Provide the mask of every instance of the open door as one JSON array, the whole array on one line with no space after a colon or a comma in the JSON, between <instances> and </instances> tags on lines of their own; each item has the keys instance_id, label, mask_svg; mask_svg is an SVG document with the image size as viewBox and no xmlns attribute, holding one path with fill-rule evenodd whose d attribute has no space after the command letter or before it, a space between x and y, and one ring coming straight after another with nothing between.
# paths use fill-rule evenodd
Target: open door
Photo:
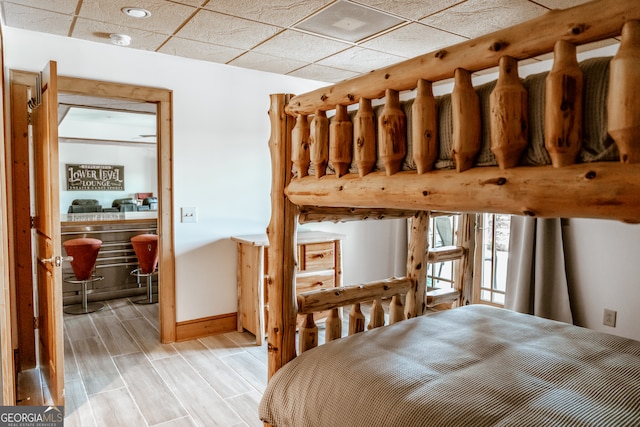
<instances>
[{"instance_id":1,"label":"open door","mask_svg":"<svg viewBox=\"0 0 640 427\"><path fill-rule=\"evenodd\" d=\"M36 87L35 101L32 113L34 156L34 186L35 202L34 227L37 262L36 266L39 348L39 363L43 380L50 393L53 405L64 405L63 340L61 248L59 194L57 91L57 64L52 60L42 72Z\"/></svg>"}]
</instances>

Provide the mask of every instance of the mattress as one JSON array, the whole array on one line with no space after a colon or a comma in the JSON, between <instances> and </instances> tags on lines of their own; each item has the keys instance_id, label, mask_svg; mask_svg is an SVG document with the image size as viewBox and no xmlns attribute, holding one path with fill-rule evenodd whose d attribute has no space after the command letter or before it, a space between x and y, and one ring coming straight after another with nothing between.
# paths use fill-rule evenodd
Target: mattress
<instances>
[{"instance_id":1,"label":"mattress","mask_svg":"<svg viewBox=\"0 0 640 427\"><path fill-rule=\"evenodd\" d=\"M261 419L276 426L304 427L309 426L404 426L640 426L640 342L528 315L482 305L471 305L412 319L327 343L302 354L279 370L270 381L260 404L259 414Z\"/></svg>"}]
</instances>

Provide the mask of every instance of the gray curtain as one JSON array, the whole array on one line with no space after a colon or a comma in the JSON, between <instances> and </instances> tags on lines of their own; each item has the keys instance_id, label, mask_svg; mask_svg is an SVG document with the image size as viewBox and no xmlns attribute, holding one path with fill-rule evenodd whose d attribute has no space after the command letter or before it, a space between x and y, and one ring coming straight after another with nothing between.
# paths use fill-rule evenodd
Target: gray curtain
<instances>
[{"instance_id":1,"label":"gray curtain","mask_svg":"<svg viewBox=\"0 0 640 427\"><path fill-rule=\"evenodd\" d=\"M540 219L528 217L511 216L509 252L507 267L507 276L505 308L520 312L569 323L573 323L567 282L561 221L560 219Z\"/></svg>"}]
</instances>

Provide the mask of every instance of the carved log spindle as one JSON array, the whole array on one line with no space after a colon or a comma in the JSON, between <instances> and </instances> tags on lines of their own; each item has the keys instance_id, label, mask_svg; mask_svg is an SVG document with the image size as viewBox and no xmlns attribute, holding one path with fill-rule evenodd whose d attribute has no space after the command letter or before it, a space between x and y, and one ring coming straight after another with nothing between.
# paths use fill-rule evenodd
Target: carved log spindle
<instances>
[{"instance_id":1,"label":"carved log spindle","mask_svg":"<svg viewBox=\"0 0 640 427\"><path fill-rule=\"evenodd\" d=\"M410 229L407 256L407 278L412 279L412 285L406 295L404 312L407 319L419 316L423 314L426 308L426 283L428 254L428 232L430 212L426 211L419 211L414 214L410 221Z\"/></svg>"},{"instance_id":2,"label":"carved log spindle","mask_svg":"<svg viewBox=\"0 0 640 427\"><path fill-rule=\"evenodd\" d=\"M342 337L342 320L340 317L338 308L332 308L325 322L325 343Z\"/></svg>"},{"instance_id":3,"label":"carved log spindle","mask_svg":"<svg viewBox=\"0 0 640 427\"><path fill-rule=\"evenodd\" d=\"M360 178L371 172L376 162L376 139L375 118L372 107L371 99L361 98L359 102L359 107L354 119L353 126L354 148L354 156Z\"/></svg>"},{"instance_id":4,"label":"carved log spindle","mask_svg":"<svg viewBox=\"0 0 640 427\"><path fill-rule=\"evenodd\" d=\"M389 324L393 324L400 321L405 319L403 303L402 302L401 295L397 294L392 297L389 308Z\"/></svg>"},{"instance_id":5,"label":"carved log spindle","mask_svg":"<svg viewBox=\"0 0 640 427\"><path fill-rule=\"evenodd\" d=\"M319 178L325 175L328 162L328 134L329 124L325 111L317 110L310 124L310 136L309 140L310 154L310 160L315 169L316 178Z\"/></svg>"},{"instance_id":6,"label":"carved log spindle","mask_svg":"<svg viewBox=\"0 0 640 427\"><path fill-rule=\"evenodd\" d=\"M382 326L384 326L385 322L384 314L384 310L382 306L381 299L378 298L373 301L373 303L370 314L370 320L368 326L368 330L373 329Z\"/></svg>"},{"instance_id":7,"label":"carved log spindle","mask_svg":"<svg viewBox=\"0 0 640 427\"><path fill-rule=\"evenodd\" d=\"M617 144L620 154L621 163L640 163L640 21L628 21L623 26L619 50L610 63L610 74L607 110L608 114L608 132Z\"/></svg>"},{"instance_id":8,"label":"carved log spindle","mask_svg":"<svg viewBox=\"0 0 640 427\"><path fill-rule=\"evenodd\" d=\"M545 98L545 146L550 156L554 167L561 167L574 164L582 143L582 119L583 75L577 61L575 44L560 39L554 46L554 62L551 70L546 79Z\"/></svg>"},{"instance_id":9,"label":"carved log spindle","mask_svg":"<svg viewBox=\"0 0 640 427\"><path fill-rule=\"evenodd\" d=\"M418 174L431 171L437 159L438 153L438 141L437 126L438 122L437 105L432 89L432 83L423 79L419 79L417 85L417 92L416 97L412 106L412 143L413 158L416 165Z\"/></svg>"},{"instance_id":10,"label":"carved log spindle","mask_svg":"<svg viewBox=\"0 0 640 427\"><path fill-rule=\"evenodd\" d=\"M454 73L455 79L454 89L451 95L452 110L453 144L452 155L458 172L462 172L473 167L475 158L480 149L481 143L481 125L480 102L479 97L473 87L470 72L461 68L457 68Z\"/></svg>"},{"instance_id":11,"label":"carved log spindle","mask_svg":"<svg viewBox=\"0 0 640 427\"><path fill-rule=\"evenodd\" d=\"M491 137L491 149L497 159L499 167L503 169L511 168L518 165L522 154L528 143L528 94L518 75L518 64L516 59L508 56L502 56L499 63L499 74L496 86L490 95Z\"/></svg>"},{"instance_id":12,"label":"carved log spindle","mask_svg":"<svg viewBox=\"0 0 640 427\"><path fill-rule=\"evenodd\" d=\"M294 166L294 171L300 178L308 175L308 170L310 162L309 143L310 128L308 120L308 116L299 114L295 125L292 131L292 162Z\"/></svg>"},{"instance_id":13,"label":"carved log spindle","mask_svg":"<svg viewBox=\"0 0 640 427\"><path fill-rule=\"evenodd\" d=\"M349 316L349 329L348 334L351 335L364 331L365 323L365 317L361 310L360 303L353 303Z\"/></svg>"},{"instance_id":14,"label":"carved log spindle","mask_svg":"<svg viewBox=\"0 0 640 427\"><path fill-rule=\"evenodd\" d=\"M342 176L348 173L352 158L353 136L353 127L348 114L346 105L338 105L336 109L336 114L331 121L329 129L329 160L332 164L338 177Z\"/></svg>"},{"instance_id":15,"label":"carved log spindle","mask_svg":"<svg viewBox=\"0 0 640 427\"><path fill-rule=\"evenodd\" d=\"M393 175L401 169L402 162L406 154L406 117L400 105L399 92L391 89L386 89L386 102L382 110L378 119L378 150L379 156L384 165L387 176Z\"/></svg>"},{"instance_id":16,"label":"carved log spindle","mask_svg":"<svg viewBox=\"0 0 640 427\"><path fill-rule=\"evenodd\" d=\"M318 343L318 328L314 321L314 317L313 313L311 313L306 315L306 317L299 329L299 352L300 354L312 348L317 347Z\"/></svg>"}]
</instances>

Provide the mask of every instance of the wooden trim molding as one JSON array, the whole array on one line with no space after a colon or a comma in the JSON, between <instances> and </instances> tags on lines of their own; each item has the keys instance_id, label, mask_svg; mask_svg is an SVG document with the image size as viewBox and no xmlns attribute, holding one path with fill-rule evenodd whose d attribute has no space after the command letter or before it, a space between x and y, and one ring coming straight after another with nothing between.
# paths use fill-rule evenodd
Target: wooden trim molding
<instances>
[{"instance_id":1,"label":"wooden trim molding","mask_svg":"<svg viewBox=\"0 0 640 427\"><path fill-rule=\"evenodd\" d=\"M176 323L176 341L183 341L200 338L221 333L232 332L237 330L237 313L235 312L197 319L195 319Z\"/></svg>"}]
</instances>

